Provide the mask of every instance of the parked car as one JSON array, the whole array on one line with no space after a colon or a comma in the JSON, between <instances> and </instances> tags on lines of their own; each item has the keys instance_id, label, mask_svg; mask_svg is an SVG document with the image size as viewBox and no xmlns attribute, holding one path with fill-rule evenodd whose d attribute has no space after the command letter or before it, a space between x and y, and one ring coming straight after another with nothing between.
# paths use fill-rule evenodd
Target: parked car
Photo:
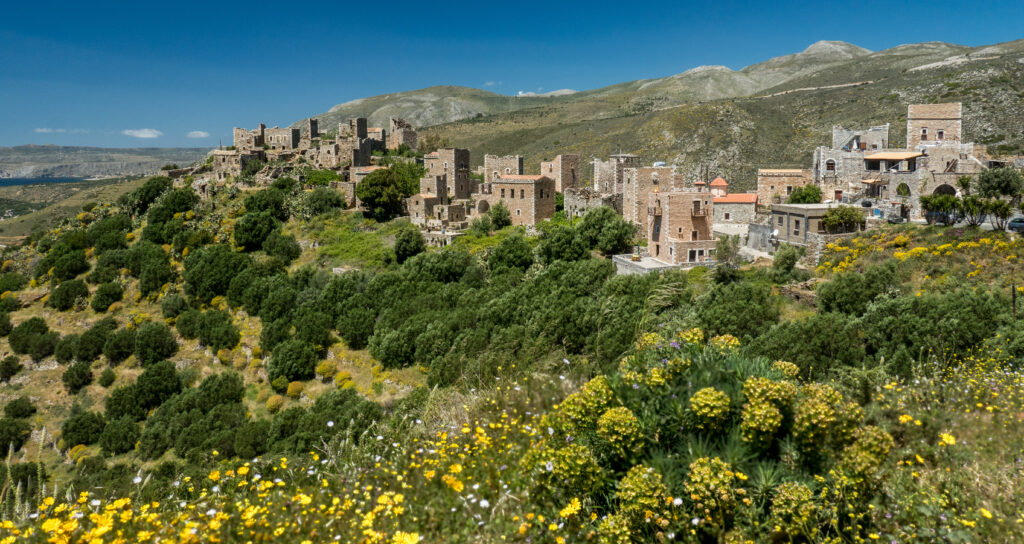
<instances>
[{"instance_id":1,"label":"parked car","mask_svg":"<svg viewBox=\"0 0 1024 544\"><path fill-rule=\"evenodd\" d=\"M873 207L872 206L872 201L868 200L864 200L861 202L861 206L867 208Z\"/></svg>"},{"instance_id":2,"label":"parked car","mask_svg":"<svg viewBox=\"0 0 1024 544\"><path fill-rule=\"evenodd\" d=\"M1017 217L1010 220L1007 225L1007 229L1010 231L1019 233L1024 232L1024 217Z\"/></svg>"},{"instance_id":3,"label":"parked car","mask_svg":"<svg viewBox=\"0 0 1024 544\"><path fill-rule=\"evenodd\" d=\"M890 216L887 218L887 222L891 224L897 224L904 223L905 221L903 217L899 216Z\"/></svg>"}]
</instances>

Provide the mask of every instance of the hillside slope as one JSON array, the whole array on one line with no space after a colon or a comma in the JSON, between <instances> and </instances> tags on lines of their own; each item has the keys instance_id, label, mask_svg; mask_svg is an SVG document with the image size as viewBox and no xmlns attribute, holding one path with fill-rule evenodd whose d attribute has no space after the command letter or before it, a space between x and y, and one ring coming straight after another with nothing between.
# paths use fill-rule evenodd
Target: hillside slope
<instances>
[{"instance_id":1,"label":"hillside slope","mask_svg":"<svg viewBox=\"0 0 1024 544\"><path fill-rule=\"evenodd\" d=\"M26 145L11 147L0 147L0 178L74 178L128 176L153 174L163 166L169 164L187 165L204 157L210 149L204 148L107 148L46 145Z\"/></svg>"}]
</instances>

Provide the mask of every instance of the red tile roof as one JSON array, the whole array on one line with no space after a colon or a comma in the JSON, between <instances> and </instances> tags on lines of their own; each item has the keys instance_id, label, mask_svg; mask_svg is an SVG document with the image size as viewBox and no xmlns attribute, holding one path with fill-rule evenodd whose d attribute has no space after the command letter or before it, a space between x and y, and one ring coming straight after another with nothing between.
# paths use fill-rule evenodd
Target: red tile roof
<instances>
[{"instance_id":1,"label":"red tile roof","mask_svg":"<svg viewBox=\"0 0 1024 544\"><path fill-rule=\"evenodd\" d=\"M719 177L716 178L716 179L711 182L710 186L715 187L724 186L728 186L728 183L723 178Z\"/></svg>"},{"instance_id":2,"label":"red tile roof","mask_svg":"<svg viewBox=\"0 0 1024 544\"><path fill-rule=\"evenodd\" d=\"M724 196L714 198L713 201L715 204L724 203L756 203L758 199L758 195L755 193L735 193Z\"/></svg>"}]
</instances>

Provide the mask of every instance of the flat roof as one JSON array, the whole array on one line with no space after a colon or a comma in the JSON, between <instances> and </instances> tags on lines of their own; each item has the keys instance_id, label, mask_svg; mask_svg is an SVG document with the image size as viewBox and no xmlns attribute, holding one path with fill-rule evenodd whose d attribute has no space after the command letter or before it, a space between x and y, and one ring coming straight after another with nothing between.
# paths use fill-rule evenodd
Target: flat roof
<instances>
[{"instance_id":1,"label":"flat roof","mask_svg":"<svg viewBox=\"0 0 1024 544\"><path fill-rule=\"evenodd\" d=\"M871 155L866 155L863 159L870 160L905 160L922 156L925 155L921 152L917 151L906 151L902 152L885 152L875 153Z\"/></svg>"},{"instance_id":2,"label":"flat roof","mask_svg":"<svg viewBox=\"0 0 1024 544\"><path fill-rule=\"evenodd\" d=\"M807 170L799 169L758 169L758 173L776 173L795 174L799 174L804 172Z\"/></svg>"}]
</instances>

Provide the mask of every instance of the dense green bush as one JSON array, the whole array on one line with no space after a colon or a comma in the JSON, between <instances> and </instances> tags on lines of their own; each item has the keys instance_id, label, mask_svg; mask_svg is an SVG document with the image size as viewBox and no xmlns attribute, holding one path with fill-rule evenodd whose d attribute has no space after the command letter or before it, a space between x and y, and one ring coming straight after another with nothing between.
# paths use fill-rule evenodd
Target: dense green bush
<instances>
[{"instance_id":1,"label":"dense green bush","mask_svg":"<svg viewBox=\"0 0 1024 544\"><path fill-rule=\"evenodd\" d=\"M146 366L172 356L178 351L178 344L171 330L165 325L161 323L145 323L139 327L136 335L134 353L141 365Z\"/></svg>"},{"instance_id":2,"label":"dense green bush","mask_svg":"<svg viewBox=\"0 0 1024 544\"><path fill-rule=\"evenodd\" d=\"M89 295L88 288L84 281L76 279L64 282L57 286L50 295L47 301L47 305L61 311L65 311L74 307L78 299L86 299Z\"/></svg>"},{"instance_id":3,"label":"dense green bush","mask_svg":"<svg viewBox=\"0 0 1024 544\"><path fill-rule=\"evenodd\" d=\"M262 248L267 254L280 259L285 262L290 262L299 257L302 250L298 242L293 236L282 234L279 230L275 230L268 235L262 244Z\"/></svg>"},{"instance_id":4,"label":"dense green bush","mask_svg":"<svg viewBox=\"0 0 1024 544\"><path fill-rule=\"evenodd\" d=\"M118 329L118 322L112 317L107 317L96 322L80 336L75 345L75 358L79 361L92 362L100 356L111 333Z\"/></svg>"},{"instance_id":5,"label":"dense green bush","mask_svg":"<svg viewBox=\"0 0 1024 544\"><path fill-rule=\"evenodd\" d=\"M214 352L224 349L233 349L238 343L240 339L240 333L233 323L231 315L222 311L211 310L203 313L197 323L198 327L196 331L201 345L211 348Z\"/></svg>"},{"instance_id":6,"label":"dense green bush","mask_svg":"<svg viewBox=\"0 0 1024 544\"><path fill-rule=\"evenodd\" d=\"M134 386L136 390L135 395L136 401L145 411L159 406L173 395L179 393L183 387L182 381L172 362L168 361L162 361L148 367L138 378Z\"/></svg>"},{"instance_id":7,"label":"dense green bush","mask_svg":"<svg viewBox=\"0 0 1024 544\"><path fill-rule=\"evenodd\" d=\"M16 355L11 355L0 360L0 382L7 383L22 370L25 369Z\"/></svg>"},{"instance_id":8,"label":"dense green bush","mask_svg":"<svg viewBox=\"0 0 1024 544\"><path fill-rule=\"evenodd\" d=\"M93 377L90 363L82 361L83 362L77 362L67 368L62 376L62 380L68 392L73 395L78 393L82 389L92 383Z\"/></svg>"},{"instance_id":9,"label":"dense green bush","mask_svg":"<svg viewBox=\"0 0 1024 544\"><path fill-rule=\"evenodd\" d=\"M356 187L355 192L365 209L367 215L379 221L385 221L401 213L404 199L413 193L405 194L405 180L393 169L389 168L373 171L360 181Z\"/></svg>"},{"instance_id":10,"label":"dense green bush","mask_svg":"<svg viewBox=\"0 0 1024 544\"><path fill-rule=\"evenodd\" d=\"M511 216L510 211L506 204L501 200L488 210L487 217L491 227L495 230L500 230L511 225Z\"/></svg>"},{"instance_id":11,"label":"dense green bush","mask_svg":"<svg viewBox=\"0 0 1024 544\"><path fill-rule=\"evenodd\" d=\"M109 388L113 384L116 379L116 374L112 368L106 368L101 374L98 380L98 383L105 388Z\"/></svg>"},{"instance_id":12,"label":"dense green bush","mask_svg":"<svg viewBox=\"0 0 1024 544\"><path fill-rule=\"evenodd\" d=\"M39 317L32 317L16 326L12 329L8 339L11 347L14 352L18 354L33 354L33 359L37 346L47 344L46 337L51 334L45 321Z\"/></svg>"},{"instance_id":13,"label":"dense green bush","mask_svg":"<svg viewBox=\"0 0 1024 544\"><path fill-rule=\"evenodd\" d=\"M591 210L586 213L579 227L579 234L589 247L597 249L606 256L623 253L629 250L636 230L635 226L624 219L612 209L606 206L602 206Z\"/></svg>"},{"instance_id":14,"label":"dense green bush","mask_svg":"<svg viewBox=\"0 0 1024 544\"><path fill-rule=\"evenodd\" d=\"M247 251L254 251L260 249L271 233L280 228L280 223L270 212L247 213L234 224L234 236L235 244L243 248Z\"/></svg>"},{"instance_id":15,"label":"dense green bush","mask_svg":"<svg viewBox=\"0 0 1024 544\"><path fill-rule=\"evenodd\" d=\"M189 255L184 262L184 276L186 293L191 295L200 301L207 303L215 296L226 295L232 279L238 275L250 265L250 259L247 255L235 252L228 245L218 244L203 247Z\"/></svg>"},{"instance_id":16,"label":"dense green bush","mask_svg":"<svg viewBox=\"0 0 1024 544\"><path fill-rule=\"evenodd\" d=\"M115 365L122 362L135 352L135 347L136 329L125 329L115 330L108 336L103 348L103 354L111 365Z\"/></svg>"},{"instance_id":17,"label":"dense green bush","mask_svg":"<svg viewBox=\"0 0 1024 544\"><path fill-rule=\"evenodd\" d=\"M264 213L269 214L279 221L287 221L288 215L285 191L290 192L292 188L284 190L272 187L259 191L255 192L246 197L244 201L245 215Z\"/></svg>"},{"instance_id":18,"label":"dense green bush","mask_svg":"<svg viewBox=\"0 0 1024 544\"><path fill-rule=\"evenodd\" d=\"M163 317L168 318L176 318L188 309L188 304L186 298L176 293L165 295L161 301L161 312Z\"/></svg>"},{"instance_id":19,"label":"dense green bush","mask_svg":"<svg viewBox=\"0 0 1024 544\"><path fill-rule=\"evenodd\" d=\"M344 208L344 200L339 192L328 188L319 187L305 195L304 210L307 217L313 217L327 213L335 210Z\"/></svg>"},{"instance_id":20,"label":"dense green bush","mask_svg":"<svg viewBox=\"0 0 1024 544\"><path fill-rule=\"evenodd\" d=\"M130 417L123 417L118 419L109 421L105 427L99 438L99 443L104 453L108 455L118 455L132 450L138 440L141 433L137 424Z\"/></svg>"},{"instance_id":21,"label":"dense green bush","mask_svg":"<svg viewBox=\"0 0 1024 544\"><path fill-rule=\"evenodd\" d=\"M91 302L91 306L93 310L99 313L106 312L109 307L114 303L122 300L124 292L123 288L119 283L111 281L100 285L96 291Z\"/></svg>"},{"instance_id":22,"label":"dense green bush","mask_svg":"<svg viewBox=\"0 0 1024 544\"><path fill-rule=\"evenodd\" d=\"M268 367L268 374L271 379L283 377L290 381L300 381L314 378L314 370L317 359L316 354L310 345L300 340L292 339L282 342L274 347Z\"/></svg>"},{"instance_id":23,"label":"dense green bush","mask_svg":"<svg viewBox=\"0 0 1024 544\"><path fill-rule=\"evenodd\" d=\"M146 213L151 205L165 192L172 188L173 184L172 180L168 177L164 176L155 176L150 178L139 188L129 193L123 195L118 199L118 203L132 218Z\"/></svg>"},{"instance_id":24,"label":"dense green bush","mask_svg":"<svg viewBox=\"0 0 1024 544\"><path fill-rule=\"evenodd\" d=\"M71 414L64 422L61 429L61 435L65 448L70 448L80 444L89 445L98 441L106 423L102 415L95 412L85 411L76 406L72 410Z\"/></svg>"},{"instance_id":25,"label":"dense green bush","mask_svg":"<svg viewBox=\"0 0 1024 544\"><path fill-rule=\"evenodd\" d=\"M4 416L8 418L19 419L27 418L36 413L36 407L27 396L21 396L8 402L4 407Z\"/></svg>"},{"instance_id":26,"label":"dense green bush","mask_svg":"<svg viewBox=\"0 0 1024 544\"><path fill-rule=\"evenodd\" d=\"M776 300L771 297L769 290L765 287L745 282L727 284L717 284L699 300L696 315L697 323L711 336L730 334L739 338L749 341L762 334L777 322L780 314Z\"/></svg>"},{"instance_id":27,"label":"dense green bush","mask_svg":"<svg viewBox=\"0 0 1024 544\"><path fill-rule=\"evenodd\" d=\"M10 318L9 312L0 312L0 337L4 337L8 336L13 328Z\"/></svg>"},{"instance_id":28,"label":"dense green bush","mask_svg":"<svg viewBox=\"0 0 1024 544\"><path fill-rule=\"evenodd\" d=\"M505 237L490 253L487 260L488 265L492 272L497 273L510 269L524 271L534 263L533 251L528 242L520 235Z\"/></svg>"},{"instance_id":29,"label":"dense green bush","mask_svg":"<svg viewBox=\"0 0 1024 544\"><path fill-rule=\"evenodd\" d=\"M587 243L579 233L572 227L561 225L554 225L551 229L544 233L537 248L538 257L546 266L558 261L576 261L588 257L588 250Z\"/></svg>"},{"instance_id":30,"label":"dense green bush","mask_svg":"<svg viewBox=\"0 0 1024 544\"><path fill-rule=\"evenodd\" d=\"M105 400L105 418L109 421L126 417L139 421L145 418L147 410L139 401L138 388L134 384L116 388L109 393Z\"/></svg>"},{"instance_id":31,"label":"dense green bush","mask_svg":"<svg viewBox=\"0 0 1024 544\"><path fill-rule=\"evenodd\" d=\"M54 355L59 364L67 364L74 360L75 356L75 351L80 337L76 334L70 334L60 338L55 346Z\"/></svg>"},{"instance_id":32,"label":"dense green bush","mask_svg":"<svg viewBox=\"0 0 1024 544\"><path fill-rule=\"evenodd\" d=\"M395 238L394 251L397 264L402 264L409 258L425 251L426 247L425 239L418 228L410 225L403 228L399 231Z\"/></svg>"},{"instance_id":33,"label":"dense green bush","mask_svg":"<svg viewBox=\"0 0 1024 544\"><path fill-rule=\"evenodd\" d=\"M13 451L17 453L28 439L31 433L31 426L29 422L23 419L13 419L8 417L0 418L0 451Z\"/></svg>"},{"instance_id":34,"label":"dense green bush","mask_svg":"<svg viewBox=\"0 0 1024 544\"><path fill-rule=\"evenodd\" d=\"M198 336L203 319L203 311L196 309L189 309L180 314L175 321L175 328L182 337L188 339L193 339Z\"/></svg>"},{"instance_id":35,"label":"dense green bush","mask_svg":"<svg viewBox=\"0 0 1024 544\"><path fill-rule=\"evenodd\" d=\"M17 272L7 272L0 274L0 293L7 292L14 292L19 291L25 287L28 283L28 278Z\"/></svg>"}]
</instances>

